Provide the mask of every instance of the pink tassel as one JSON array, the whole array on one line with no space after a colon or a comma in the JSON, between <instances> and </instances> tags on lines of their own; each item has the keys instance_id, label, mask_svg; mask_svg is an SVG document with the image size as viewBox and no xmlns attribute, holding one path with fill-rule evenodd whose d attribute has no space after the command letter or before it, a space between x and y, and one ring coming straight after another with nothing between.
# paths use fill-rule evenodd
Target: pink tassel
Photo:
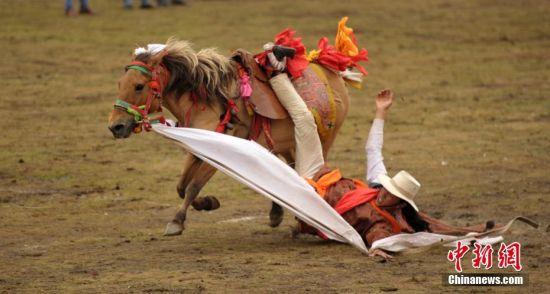
<instances>
[{"instance_id":1,"label":"pink tassel","mask_svg":"<svg viewBox=\"0 0 550 294\"><path fill-rule=\"evenodd\" d=\"M243 74L240 78L240 93L241 97L245 98L249 98L252 94L252 88L250 84L250 79L248 75L247 74Z\"/></svg>"}]
</instances>

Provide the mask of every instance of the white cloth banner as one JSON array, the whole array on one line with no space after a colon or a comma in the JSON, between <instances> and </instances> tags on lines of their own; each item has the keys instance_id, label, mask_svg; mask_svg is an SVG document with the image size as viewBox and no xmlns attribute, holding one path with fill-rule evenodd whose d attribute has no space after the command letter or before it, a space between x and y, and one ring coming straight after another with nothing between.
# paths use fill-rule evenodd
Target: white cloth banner
<instances>
[{"instance_id":1,"label":"white cloth banner","mask_svg":"<svg viewBox=\"0 0 550 294\"><path fill-rule=\"evenodd\" d=\"M371 251L375 249L381 249L393 252L398 252L416 248L423 248L435 245L442 244L445 246L455 246L458 241L465 243L468 243L474 240L482 245L489 244L494 244L502 241L504 239L500 236L494 237L477 238L468 236L459 236L460 240L457 240L457 236L437 234L426 232L419 232L412 234L399 234L395 235L375 241L373 243L370 249Z\"/></svg>"},{"instance_id":2,"label":"white cloth banner","mask_svg":"<svg viewBox=\"0 0 550 294\"><path fill-rule=\"evenodd\" d=\"M174 141L188 151L209 164L287 209L303 221L324 233L330 239L350 244L365 253L369 252L357 231L350 225L330 206L320 197L310 185L291 168L265 148L255 142L214 132L199 129L170 127L155 123L152 130ZM480 244L492 244L502 241L501 234L508 230L517 219L535 227L539 226L529 219L522 217L516 217L504 226L481 233L473 233L463 236L453 236L422 232L411 234L398 234L373 242L370 250L379 249L394 252L398 252L416 248L424 248L437 245L452 245L459 241L467 242L475 239Z\"/></svg>"},{"instance_id":3,"label":"white cloth banner","mask_svg":"<svg viewBox=\"0 0 550 294\"><path fill-rule=\"evenodd\" d=\"M153 130L162 135L173 140L184 148L209 164L287 209L303 221L321 231L330 239L351 244L366 254L368 251L362 239L355 229L351 226L331 207L318 195L312 187L291 168L262 146L252 141L200 129L168 127L160 124L153 124Z\"/></svg>"},{"instance_id":4,"label":"white cloth banner","mask_svg":"<svg viewBox=\"0 0 550 294\"><path fill-rule=\"evenodd\" d=\"M479 233L472 233L462 236L445 235L425 232L419 232L412 234L399 234L375 241L370 248L371 251L377 248L393 252L398 252L418 248L425 248L438 245L455 246L459 240L464 243L468 243L474 240L482 245L489 244L494 244L503 241L502 234L509 230L516 221L524 222L534 228L538 228L539 224L528 218L519 216L514 218L504 225Z\"/></svg>"}]
</instances>

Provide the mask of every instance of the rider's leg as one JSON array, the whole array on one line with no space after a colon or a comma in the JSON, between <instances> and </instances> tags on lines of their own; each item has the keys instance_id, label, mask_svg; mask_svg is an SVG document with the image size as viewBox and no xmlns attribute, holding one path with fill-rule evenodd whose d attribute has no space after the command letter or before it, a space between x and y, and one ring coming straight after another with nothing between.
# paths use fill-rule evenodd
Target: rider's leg
<instances>
[{"instance_id":1,"label":"rider's leg","mask_svg":"<svg viewBox=\"0 0 550 294\"><path fill-rule=\"evenodd\" d=\"M283 73L275 76L270 79L270 83L274 91L278 97L281 103L289 113L295 126L294 130L296 143L296 170L300 176L311 178L324 164L322 148L315 121L307 106L295 89L287 74Z\"/></svg>"}]
</instances>

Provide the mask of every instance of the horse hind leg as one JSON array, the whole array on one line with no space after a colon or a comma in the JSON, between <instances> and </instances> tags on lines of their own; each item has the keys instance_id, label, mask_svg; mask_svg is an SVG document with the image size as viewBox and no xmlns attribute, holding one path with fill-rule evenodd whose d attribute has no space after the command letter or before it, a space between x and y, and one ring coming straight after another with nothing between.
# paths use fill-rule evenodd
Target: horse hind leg
<instances>
[{"instance_id":1,"label":"horse hind leg","mask_svg":"<svg viewBox=\"0 0 550 294\"><path fill-rule=\"evenodd\" d=\"M284 211L282 207L276 203L272 201L272 206L269 214L270 220L269 225L274 228L279 226L283 220L284 215Z\"/></svg>"}]
</instances>

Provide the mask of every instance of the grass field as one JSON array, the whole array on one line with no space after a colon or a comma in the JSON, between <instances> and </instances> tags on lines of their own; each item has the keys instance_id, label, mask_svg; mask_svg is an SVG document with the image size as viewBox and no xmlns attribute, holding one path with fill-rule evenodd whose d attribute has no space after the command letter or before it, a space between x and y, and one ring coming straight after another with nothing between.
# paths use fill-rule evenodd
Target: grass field
<instances>
[{"instance_id":1,"label":"grass field","mask_svg":"<svg viewBox=\"0 0 550 294\"><path fill-rule=\"evenodd\" d=\"M410 291L419 292L492 291L548 292L550 199L550 2L538 1L192 1L190 6L150 10L123 11L121 1L90 0L98 15L68 18L63 15L62 1L35 1L0 1L0 45L3 55L0 68L0 113L3 127L0 147L0 292L309 292L361 292ZM218 47L224 54L241 47L254 51L288 25L298 30L308 48L314 48L320 36L334 37L337 21L347 14L361 44L369 50L367 88L361 91L352 91L352 108L329 158L350 177L364 176L364 142L374 113L373 96L383 87L391 87L398 95L387 122L384 155L391 174L406 168L424 184L417 201L421 209L458 225L479 223L492 219L503 222L517 215L529 216L543 224L539 231L517 224L505 238L522 243L523 272L529 276L529 286L521 288L455 288L442 286L441 275L453 271L444 247L413 255L402 255L387 263L364 256L349 246L307 238L291 239L289 227L295 222L289 214L278 229L267 227L269 201L220 173L216 175L201 194L214 194L222 203L221 209L209 213L189 211L186 231L180 237L162 237L163 230L180 203L176 190L183 152L154 133L141 134L125 140L114 140L107 128L107 117L117 94L117 81L136 44L163 42L172 35L192 41L197 48ZM474 272L468 258L463 261L466 272ZM253 217L243 222L226 222L239 217ZM512 271L495 268L489 272L501 273Z\"/></svg>"}]
</instances>

